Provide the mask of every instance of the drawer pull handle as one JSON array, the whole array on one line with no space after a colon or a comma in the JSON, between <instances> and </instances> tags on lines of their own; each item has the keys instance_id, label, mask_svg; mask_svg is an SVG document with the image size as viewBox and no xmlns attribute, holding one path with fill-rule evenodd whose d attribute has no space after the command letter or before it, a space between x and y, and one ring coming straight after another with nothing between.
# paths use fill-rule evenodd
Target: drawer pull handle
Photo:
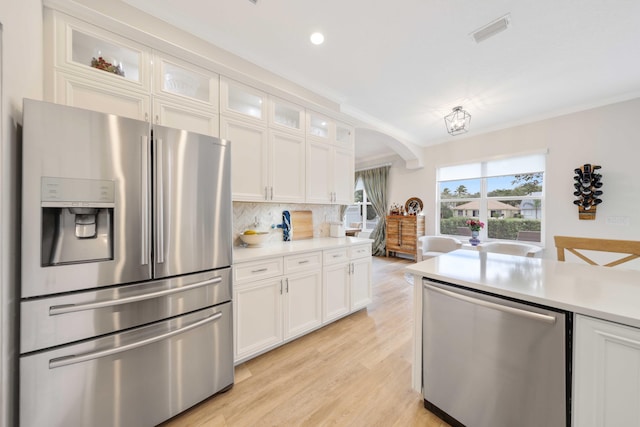
<instances>
[{"instance_id":1,"label":"drawer pull handle","mask_svg":"<svg viewBox=\"0 0 640 427\"><path fill-rule=\"evenodd\" d=\"M333 258L338 258L343 256L340 254L336 254L338 255L333 255Z\"/></svg>"},{"instance_id":2,"label":"drawer pull handle","mask_svg":"<svg viewBox=\"0 0 640 427\"><path fill-rule=\"evenodd\" d=\"M222 277L212 277L212 278L202 281L179 287L138 295L112 300L101 301L79 304L69 304L49 307L49 315L51 316L81 311L92 310L113 306L147 300L190 290L208 285L222 283Z\"/></svg>"},{"instance_id":3,"label":"drawer pull handle","mask_svg":"<svg viewBox=\"0 0 640 427\"><path fill-rule=\"evenodd\" d=\"M299 261L298 264L304 264L309 262L309 260L301 260L303 261Z\"/></svg>"},{"instance_id":4,"label":"drawer pull handle","mask_svg":"<svg viewBox=\"0 0 640 427\"><path fill-rule=\"evenodd\" d=\"M252 270L251 273L259 273L268 271L268 268L264 267L266 268L261 268L256 270Z\"/></svg>"},{"instance_id":5,"label":"drawer pull handle","mask_svg":"<svg viewBox=\"0 0 640 427\"><path fill-rule=\"evenodd\" d=\"M207 323L212 322L221 318L224 313L218 312L204 319L198 321L192 324L170 332L144 339L140 341L104 350L76 355L65 356L52 359L49 362L49 369L55 368L88 361L135 349L147 345L178 335L201 326Z\"/></svg>"}]
</instances>

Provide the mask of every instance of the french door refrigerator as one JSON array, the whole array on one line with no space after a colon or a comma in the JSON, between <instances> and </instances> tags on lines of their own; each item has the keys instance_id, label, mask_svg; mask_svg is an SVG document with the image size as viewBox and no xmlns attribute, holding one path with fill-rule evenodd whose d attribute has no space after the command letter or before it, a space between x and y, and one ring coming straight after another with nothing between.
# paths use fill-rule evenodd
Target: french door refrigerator
<instances>
[{"instance_id":1,"label":"french door refrigerator","mask_svg":"<svg viewBox=\"0 0 640 427\"><path fill-rule=\"evenodd\" d=\"M230 267L232 262L230 165L230 146L227 141L107 114L33 100L25 100L23 118L23 175L20 325L20 424L24 426L82 425L101 426L154 426L233 384L232 308Z\"/></svg>"}]
</instances>

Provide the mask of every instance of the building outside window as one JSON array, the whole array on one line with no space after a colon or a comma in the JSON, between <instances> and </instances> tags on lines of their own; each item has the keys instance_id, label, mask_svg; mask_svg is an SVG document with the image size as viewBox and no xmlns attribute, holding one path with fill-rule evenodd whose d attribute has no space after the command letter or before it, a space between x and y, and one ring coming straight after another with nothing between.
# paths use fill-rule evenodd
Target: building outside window
<instances>
[{"instance_id":1,"label":"building outside window","mask_svg":"<svg viewBox=\"0 0 640 427\"><path fill-rule=\"evenodd\" d=\"M544 219L543 215L544 173L545 155L531 155L525 156L445 167L438 169L438 198L439 214L437 227L441 234L465 238L471 234L466 222L470 219L478 219L486 224L480 233L480 240L523 240L542 243Z\"/></svg>"},{"instance_id":2,"label":"building outside window","mask_svg":"<svg viewBox=\"0 0 640 427\"><path fill-rule=\"evenodd\" d=\"M370 201L368 201L365 189L361 179L360 178L356 184L354 196L354 204L348 206L345 212L345 226L351 228L360 228L364 231L373 231L379 219L374 210Z\"/></svg>"}]
</instances>

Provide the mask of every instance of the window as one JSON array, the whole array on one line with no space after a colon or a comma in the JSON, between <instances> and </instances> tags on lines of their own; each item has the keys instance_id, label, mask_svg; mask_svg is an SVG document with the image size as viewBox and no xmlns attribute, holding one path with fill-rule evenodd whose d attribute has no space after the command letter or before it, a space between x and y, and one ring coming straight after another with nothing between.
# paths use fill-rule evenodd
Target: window
<instances>
[{"instance_id":1,"label":"window","mask_svg":"<svg viewBox=\"0 0 640 427\"><path fill-rule=\"evenodd\" d=\"M532 155L526 156L446 167L438 169L439 225L440 234L462 237L471 235L465 222L471 218L478 219L486 224L480 233L481 240L525 240L531 242L541 242L543 219L544 169L545 155Z\"/></svg>"},{"instance_id":2,"label":"window","mask_svg":"<svg viewBox=\"0 0 640 427\"><path fill-rule=\"evenodd\" d=\"M374 210L371 203L367 200L367 196L361 179L360 178L356 184L354 196L354 204L348 206L345 212L345 226L351 227L355 224L361 224L362 231L373 231L379 219Z\"/></svg>"}]
</instances>

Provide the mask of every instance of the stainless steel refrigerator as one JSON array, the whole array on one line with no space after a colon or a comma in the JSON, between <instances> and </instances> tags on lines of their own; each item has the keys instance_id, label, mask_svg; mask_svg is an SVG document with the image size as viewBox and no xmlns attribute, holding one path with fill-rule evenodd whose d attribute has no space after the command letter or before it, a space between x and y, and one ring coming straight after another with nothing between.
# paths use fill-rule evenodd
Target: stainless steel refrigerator
<instances>
[{"instance_id":1,"label":"stainless steel refrigerator","mask_svg":"<svg viewBox=\"0 0 640 427\"><path fill-rule=\"evenodd\" d=\"M23 120L23 175L20 325L20 422L22 426L82 425L101 426L154 426L233 384L232 308L231 271L232 256L231 225L230 147L227 141L121 117L39 101L25 100Z\"/></svg>"}]
</instances>

